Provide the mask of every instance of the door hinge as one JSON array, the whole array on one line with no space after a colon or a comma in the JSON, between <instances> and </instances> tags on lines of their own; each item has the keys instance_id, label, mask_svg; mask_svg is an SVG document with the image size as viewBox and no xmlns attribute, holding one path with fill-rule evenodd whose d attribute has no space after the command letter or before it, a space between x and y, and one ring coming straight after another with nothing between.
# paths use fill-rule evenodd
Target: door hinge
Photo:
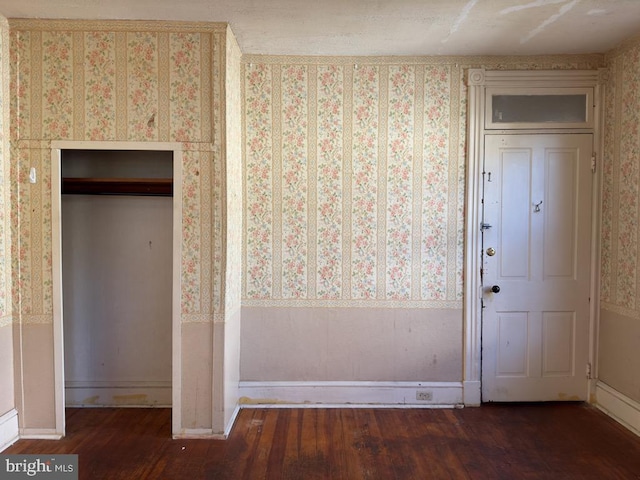
<instances>
[{"instance_id":1,"label":"door hinge","mask_svg":"<svg viewBox=\"0 0 640 480\"><path fill-rule=\"evenodd\" d=\"M586 366L586 375L587 379L592 379L592 367L590 361Z\"/></svg>"},{"instance_id":2,"label":"door hinge","mask_svg":"<svg viewBox=\"0 0 640 480\"><path fill-rule=\"evenodd\" d=\"M596 153L594 152L592 153L591 162L591 169L592 173L595 173L596 171Z\"/></svg>"}]
</instances>

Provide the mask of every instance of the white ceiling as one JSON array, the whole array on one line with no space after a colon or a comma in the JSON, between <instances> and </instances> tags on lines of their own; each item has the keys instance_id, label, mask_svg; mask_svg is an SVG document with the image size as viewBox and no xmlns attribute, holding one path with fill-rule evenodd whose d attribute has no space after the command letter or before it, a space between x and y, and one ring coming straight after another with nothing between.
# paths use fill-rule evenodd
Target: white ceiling
<instances>
[{"instance_id":1,"label":"white ceiling","mask_svg":"<svg viewBox=\"0 0 640 480\"><path fill-rule=\"evenodd\" d=\"M640 33L640 0L0 0L0 13L8 18L131 19L229 22L244 53L281 55L285 54L304 55L507 55L597 53L607 51L625 39Z\"/></svg>"}]
</instances>

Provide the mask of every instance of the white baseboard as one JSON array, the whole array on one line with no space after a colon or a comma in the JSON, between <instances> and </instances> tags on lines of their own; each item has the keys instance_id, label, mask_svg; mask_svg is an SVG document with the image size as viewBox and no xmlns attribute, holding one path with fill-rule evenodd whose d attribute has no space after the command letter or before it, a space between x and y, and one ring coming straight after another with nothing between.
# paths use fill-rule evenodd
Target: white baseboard
<instances>
[{"instance_id":1,"label":"white baseboard","mask_svg":"<svg viewBox=\"0 0 640 480\"><path fill-rule=\"evenodd\" d=\"M172 403L172 394L171 381L155 382L143 381L133 382L119 381L113 382L91 381L66 381L65 386L65 400L66 406L74 407L112 407L139 406L170 407Z\"/></svg>"},{"instance_id":2,"label":"white baseboard","mask_svg":"<svg viewBox=\"0 0 640 480\"><path fill-rule=\"evenodd\" d=\"M37 429L25 428L20 430L20 439L27 439L50 440L59 440L63 438L63 435L55 429Z\"/></svg>"},{"instance_id":3,"label":"white baseboard","mask_svg":"<svg viewBox=\"0 0 640 480\"><path fill-rule=\"evenodd\" d=\"M19 432L18 415L17 410L13 409L8 412L0 416L0 452L4 451L7 448L17 441L20 437Z\"/></svg>"},{"instance_id":4,"label":"white baseboard","mask_svg":"<svg viewBox=\"0 0 640 480\"><path fill-rule=\"evenodd\" d=\"M306 408L355 407L431 408L459 406L463 404L463 388L461 382L246 382L239 383L240 406L244 408L255 407L289 407ZM418 394L423 395L425 399L418 400Z\"/></svg>"},{"instance_id":5,"label":"white baseboard","mask_svg":"<svg viewBox=\"0 0 640 480\"><path fill-rule=\"evenodd\" d=\"M605 413L636 434L640 436L640 403L633 400L604 383L598 382L596 389L596 406Z\"/></svg>"},{"instance_id":6,"label":"white baseboard","mask_svg":"<svg viewBox=\"0 0 640 480\"><path fill-rule=\"evenodd\" d=\"M213 433L213 429L183 429L180 433L171 435L173 439L194 439L227 440L228 434Z\"/></svg>"},{"instance_id":7,"label":"white baseboard","mask_svg":"<svg viewBox=\"0 0 640 480\"><path fill-rule=\"evenodd\" d=\"M481 406L481 381L465 381L463 384L464 406Z\"/></svg>"},{"instance_id":8,"label":"white baseboard","mask_svg":"<svg viewBox=\"0 0 640 480\"><path fill-rule=\"evenodd\" d=\"M173 439L202 439L227 440L232 430L236 419L240 410L240 406L238 404L234 410L228 423L225 428L224 433L214 433L212 429L184 429L179 433L171 435Z\"/></svg>"},{"instance_id":9,"label":"white baseboard","mask_svg":"<svg viewBox=\"0 0 640 480\"><path fill-rule=\"evenodd\" d=\"M235 422L240 410L240 406L238 405L237 404L232 414L230 419L225 428L224 435L224 439L227 439L231 432L235 423Z\"/></svg>"}]
</instances>

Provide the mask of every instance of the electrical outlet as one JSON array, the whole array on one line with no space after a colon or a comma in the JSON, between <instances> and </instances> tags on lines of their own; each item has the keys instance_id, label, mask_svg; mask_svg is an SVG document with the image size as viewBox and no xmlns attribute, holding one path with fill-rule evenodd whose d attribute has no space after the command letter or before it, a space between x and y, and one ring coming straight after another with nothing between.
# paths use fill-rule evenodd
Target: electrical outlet
<instances>
[{"instance_id":1,"label":"electrical outlet","mask_svg":"<svg viewBox=\"0 0 640 480\"><path fill-rule=\"evenodd\" d=\"M416 394L416 400L421 401L430 401L433 399L433 395L431 391L417 391Z\"/></svg>"}]
</instances>

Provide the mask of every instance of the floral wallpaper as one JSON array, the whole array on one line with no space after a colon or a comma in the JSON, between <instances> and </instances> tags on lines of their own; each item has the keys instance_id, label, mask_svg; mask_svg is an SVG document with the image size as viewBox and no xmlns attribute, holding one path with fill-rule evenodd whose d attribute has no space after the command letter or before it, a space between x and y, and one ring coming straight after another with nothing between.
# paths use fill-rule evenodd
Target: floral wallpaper
<instances>
[{"instance_id":1,"label":"floral wallpaper","mask_svg":"<svg viewBox=\"0 0 640 480\"><path fill-rule=\"evenodd\" d=\"M220 96L224 90L213 81L224 82L224 74L215 70L221 69L227 28L226 24L10 20L12 105L11 134L14 159L12 175L12 224L17 241L13 246L12 263L17 276L13 285L13 300L26 323L52 323L52 309L50 140L182 142L183 148L183 208L182 309L184 322L209 322L224 309L220 294L214 294L214 284L219 290L224 283L219 266L221 243L212 241L215 225L220 223L222 194L213 190L223 186L213 180L223 149L214 143L213 124L224 125ZM31 186L27 180L29 167L37 167L39 182Z\"/></svg>"},{"instance_id":2,"label":"floral wallpaper","mask_svg":"<svg viewBox=\"0 0 640 480\"><path fill-rule=\"evenodd\" d=\"M9 40L9 29L6 19L0 18L0 79L2 79L2 88L0 92L0 327L9 326L12 321L11 288L11 263L10 259L11 241L9 186L8 177L10 170L9 125Z\"/></svg>"},{"instance_id":3,"label":"floral wallpaper","mask_svg":"<svg viewBox=\"0 0 640 480\"><path fill-rule=\"evenodd\" d=\"M640 162L640 139L638 132L640 125L640 98L637 93L640 88L640 42L636 41L620 47L607 55L608 71L606 86L602 200L601 273L601 307L640 320L640 260L638 223L640 219Z\"/></svg>"},{"instance_id":4,"label":"floral wallpaper","mask_svg":"<svg viewBox=\"0 0 640 480\"><path fill-rule=\"evenodd\" d=\"M502 58L420 58L280 57L244 55L243 60L245 198L243 304L250 306L383 306L442 308L462 308L466 102L465 69L481 66L492 69L598 68L602 63L602 56Z\"/></svg>"},{"instance_id":5,"label":"floral wallpaper","mask_svg":"<svg viewBox=\"0 0 640 480\"><path fill-rule=\"evenodd\" d=\"M460 306L461 296L462 221L458 180L464 167L459 138L451 133L451 117L458 118L460 104L451 105L452 90L458 88L452 72L459 76L459 67L452 65L378 64L349 65L327 64L312 65L251 62L245 66L246 232L246 268L245 297L250 305L263 300L317 300L342 304L365 301L408 302L438 306ZM449 204L457 206L450 217ZM450 247L456 251L454 256L447 255Z\"/></svg>"},{"instance_id":6,"label":"floral wallpaper","mask_svg":"<svg viewBox=\"0 0 640 480\"><path fill-rule=\"evenodd\" d=\"M242 142L238 141L242 136L241 58L242 54L239 46L232 35L228 35L225 54L226 73L225 92L226 129L225 133L226 155L226 185L224 189L219 189L226 191L226 227L225 231L226 271L224 310L225 316L228 318L241 309L242 246L242 236L243 232L242 223L242 177ZM237 347L240 347L238 339Z\"/></svg>"}]
</instances>

